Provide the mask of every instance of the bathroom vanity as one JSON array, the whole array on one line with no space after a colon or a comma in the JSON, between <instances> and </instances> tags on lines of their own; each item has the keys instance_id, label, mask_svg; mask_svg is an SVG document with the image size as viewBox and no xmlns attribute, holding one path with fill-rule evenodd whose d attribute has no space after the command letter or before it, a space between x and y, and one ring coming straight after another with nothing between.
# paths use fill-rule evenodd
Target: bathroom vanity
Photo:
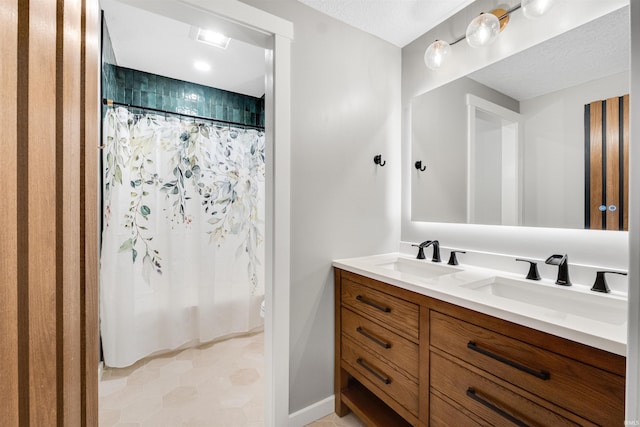
<instances>
[{"instance_id":1,"label":"bathroom vanity","mask_svg":"<svg viewBox=\"0 0 640 427\"><path fill-rule=\"evenodd\" d=\"M341 416L352 410L369 426L536 425L556 426L573 425L622 425L624 418L626 303L624 296L590 292L587 287L562 288L548 281L533 282L508 273L473 267L448 266L397 254L335 261L335 383L336 413Z\"/></svg>"}]
</instances>

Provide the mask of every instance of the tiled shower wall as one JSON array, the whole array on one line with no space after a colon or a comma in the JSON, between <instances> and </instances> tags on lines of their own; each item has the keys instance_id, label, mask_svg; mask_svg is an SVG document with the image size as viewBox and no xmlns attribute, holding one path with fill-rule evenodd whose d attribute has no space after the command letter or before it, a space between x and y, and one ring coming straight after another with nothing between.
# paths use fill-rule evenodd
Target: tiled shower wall
<instances>
[{"instance_id":1,"label":"tiled shower wall","mask_svg":"<svg viewBox=\"0 0 640 427\"><path fill-rule=\"evenodd\" d=\"M112 100L116 91L115 68L112 66L117 64L114 50L113 49L109 33L104 17L102 20L102 97Z\"/></svg>"},{"instance_id":2,"label":"tiled shower wall","mask_svg":"<svg viewBox=\"0 0 640 427\"><path fill-rule=\"evenodd\" d=\"M199 116L257 126L264 126L264 99L218 89L118 66L110 66L114 68L115 80L115 92L112 99L119 102L147 107L155 108L167 111Z\"/></svg>"},{"instance_id":3,"label":"tiled shower wall","mask_svg":"<svg viewBox=\"0 0 640 427\"><path fill-rule=\"evenodd\" d=\"M264 127L264 96L259 98L175 79L132 69L118 66L105 21L103 18L102 75L102 91L103 97L117 102L139 106L154 108L166 111L210 118L250 125Z\"/></svg>"}]
</instances>

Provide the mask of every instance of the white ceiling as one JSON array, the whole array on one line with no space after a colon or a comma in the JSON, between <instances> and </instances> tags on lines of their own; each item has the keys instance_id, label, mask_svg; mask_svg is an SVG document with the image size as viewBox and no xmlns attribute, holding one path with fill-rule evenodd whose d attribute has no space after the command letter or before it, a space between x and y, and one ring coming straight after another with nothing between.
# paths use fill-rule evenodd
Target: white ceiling
<instances>
[{"instance_id":1,"label":"white ceiling","mask_svg":"<svg viewBox=\"0 0 640 427\"><path fill-rule=\"evenodd\" d=\"M474 1L475 0L297 0L311 7L361 30L374 35L399 47L403 47Z\"/></svg>"},{"instance_id":2,"label":"white ceiling","mask_svg":"<svg viewBox=\"0 0 640 427\"><path fill-rule=\"evenodd\" d=\"M236 40L231 40L226 50L200 43L189 37L191 26L187 24L142 10L113 0L99 0L104 13L118 65L147 72L261 98L265 91L265 53L264 49ZM207 72L198 71L193 67L194 61L204 61L210 64L211 70Z\"/></svg>"}]
</instances>

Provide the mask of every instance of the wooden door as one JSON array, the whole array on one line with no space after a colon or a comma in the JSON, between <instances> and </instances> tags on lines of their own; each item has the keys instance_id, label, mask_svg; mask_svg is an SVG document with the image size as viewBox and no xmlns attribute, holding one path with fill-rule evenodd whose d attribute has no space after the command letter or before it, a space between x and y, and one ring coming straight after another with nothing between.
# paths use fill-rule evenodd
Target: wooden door
<instances>
[{"instance_id":1,"label":"wooden door","mask_svg":"<svg viewBox=\"0 0 640 427\"><path fill-rule=\"evenodd\" d=\"M0 216L0 406L0 425L8 427L58 427L97 426L97 365L98 361L97 330L97 187L99 28L98 0L2 0L0 12L0 186L2 193Z\"/></svg>"},{"instance_id":2,"label":"wooden door","mask_svg":"<svg viewBox=\"0 0 640 427\"><path fill-rule=\"evenodd\" d=\"M617 230L628 230L628 184L629 158L628 154L629 142L629 94L623 96L610 98L602 101L595 101L585 106L585 228L590 229Z\"/></svg>"}]
</instances>

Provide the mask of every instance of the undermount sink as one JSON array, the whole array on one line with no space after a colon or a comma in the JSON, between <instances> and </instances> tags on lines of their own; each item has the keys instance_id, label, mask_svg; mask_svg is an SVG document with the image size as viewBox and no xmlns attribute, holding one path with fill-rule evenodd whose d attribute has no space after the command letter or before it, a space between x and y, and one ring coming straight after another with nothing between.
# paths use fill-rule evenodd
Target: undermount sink
<instances>
[{"instance_id":1,"label":"undermount sink","mask_svg":"<svg viewBox=\"0 0 640 427\"><path fill-rule=\"evenodd\" d=\"M581 292L577 290L536 282L527 282L501 277L492 278L460 286L476 291L502 298L527 304L538 307L551 315L572 315L614 325L624 325L627 321L627 301L623 298L615 296Z\"/></svg>"},{"instance_id":2,"label":"undermount sink","mask_svg":"<svg viewBox=\"0 0 640 427\"><path fill-rule=\"evenodd\" d=\"M421 278L430 278L453 273L462 270L452 266L433 263L429 261L414 260L410 259L398 258L395 260L383 263L376 264L376 266L395 271L420 277Z\"/></svg>"}]
</instances>

